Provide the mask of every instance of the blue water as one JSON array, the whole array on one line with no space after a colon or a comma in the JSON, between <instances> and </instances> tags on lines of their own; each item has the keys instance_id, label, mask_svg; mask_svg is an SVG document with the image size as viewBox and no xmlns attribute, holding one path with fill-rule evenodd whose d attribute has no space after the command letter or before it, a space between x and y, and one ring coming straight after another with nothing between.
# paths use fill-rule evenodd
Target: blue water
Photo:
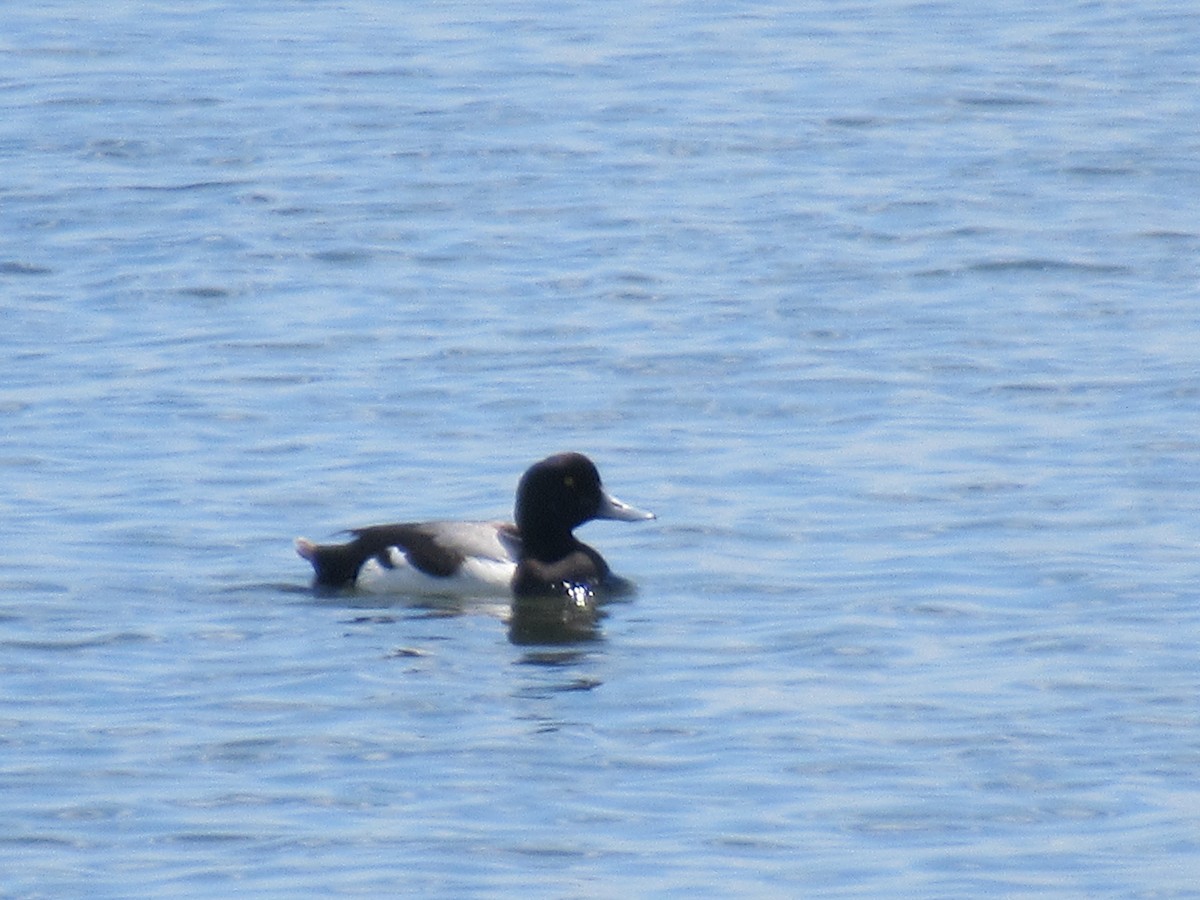
<instances>
[{"instance_id":1,"label":"blue water","mask_svg":"<svg viewBox=\"0 0 1200 900\"><path fill-rule=\"evenodd\" d=\"M753 897L1200 896L1200 19L1183 4L711 3L216 3L8 5L0 16L0 897L308 896ZM501 605L314 597L290 540L400 518L505 516L526 465L563 448L589 452L615 494L659 513L656 523L588 525L582 532L640 592L609 610L599 640L568 646L514 646Z\"/></svg>"}]
</instances>

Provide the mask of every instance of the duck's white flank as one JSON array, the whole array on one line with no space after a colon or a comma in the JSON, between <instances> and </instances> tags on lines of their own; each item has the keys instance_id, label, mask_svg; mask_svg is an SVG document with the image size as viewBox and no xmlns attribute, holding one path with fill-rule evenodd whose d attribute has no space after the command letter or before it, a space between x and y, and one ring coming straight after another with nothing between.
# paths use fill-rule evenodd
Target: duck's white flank
<instances>
[{"instance_id":1,"label":"duck's white flank","mask_svg":"<svg viewBox=\"0 0 1200 900\"><path fill-rule=\"evenodd\" d=\"M482 557L468 557L455 574L445 577L431 576L413 567L399 548L391 547L386 551L392 567L384 565L376 558L368 559L360 569L354 585L359 591L374 594L388 594L392 593L467 596L508 596L513 575L516 567L514 562Z\"/></svg>"}]
</instances>

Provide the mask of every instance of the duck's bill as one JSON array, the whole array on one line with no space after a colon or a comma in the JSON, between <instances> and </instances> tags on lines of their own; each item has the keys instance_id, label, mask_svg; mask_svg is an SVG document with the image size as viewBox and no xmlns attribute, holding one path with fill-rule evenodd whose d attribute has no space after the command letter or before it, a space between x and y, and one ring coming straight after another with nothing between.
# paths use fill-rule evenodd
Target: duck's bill
<instances>
[{"instance_id":1,"label":"duck's bill","mask_svg":"<svg viewBox=\"0 0 1200 900\"><path fill-rule=\"evenodd\" d=\"M624 502L606 492L602 492L600 506L594 517L600 519L608 519L624 521L641 521L655 519L656 517L654 513L640 509Z\"/></svg>"}]
</instances>

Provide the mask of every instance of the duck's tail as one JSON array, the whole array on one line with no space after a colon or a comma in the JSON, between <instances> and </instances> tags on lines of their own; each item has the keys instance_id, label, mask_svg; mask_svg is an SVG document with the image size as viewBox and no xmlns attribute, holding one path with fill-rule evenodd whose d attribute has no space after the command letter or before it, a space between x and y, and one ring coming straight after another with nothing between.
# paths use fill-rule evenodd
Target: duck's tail
<instances>
[{"instance_id":1,"label":"duck's tail","mask_svg":"<svg viewBox=\"0 0 1200 900\"><path fill-rule=\"evenodd\" d=\"M297 554L312 565L315 573L314 586L322 588L340 588L353 586L359 568L367 558L356 540L346 544L320 545L300 536L294 541Z\"/></svg>"}]
</instances>

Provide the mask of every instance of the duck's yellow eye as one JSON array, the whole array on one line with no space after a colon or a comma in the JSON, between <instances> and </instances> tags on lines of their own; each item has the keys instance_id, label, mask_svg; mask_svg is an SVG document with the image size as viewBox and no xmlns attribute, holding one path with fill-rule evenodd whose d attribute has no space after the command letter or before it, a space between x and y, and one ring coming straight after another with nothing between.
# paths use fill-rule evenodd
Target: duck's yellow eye
<instances>
[{"instance_id":1,"label":"duck's yellow eye","mask_svg":"<svg viewBox=\"0 0 1200 900\"><path fill-rule=\"evenodd\" d=\"M573 476L568 475L564 479L564 483L567 488L574 489L575 487L575 480Z\"/></svg>"}]
</instances>

